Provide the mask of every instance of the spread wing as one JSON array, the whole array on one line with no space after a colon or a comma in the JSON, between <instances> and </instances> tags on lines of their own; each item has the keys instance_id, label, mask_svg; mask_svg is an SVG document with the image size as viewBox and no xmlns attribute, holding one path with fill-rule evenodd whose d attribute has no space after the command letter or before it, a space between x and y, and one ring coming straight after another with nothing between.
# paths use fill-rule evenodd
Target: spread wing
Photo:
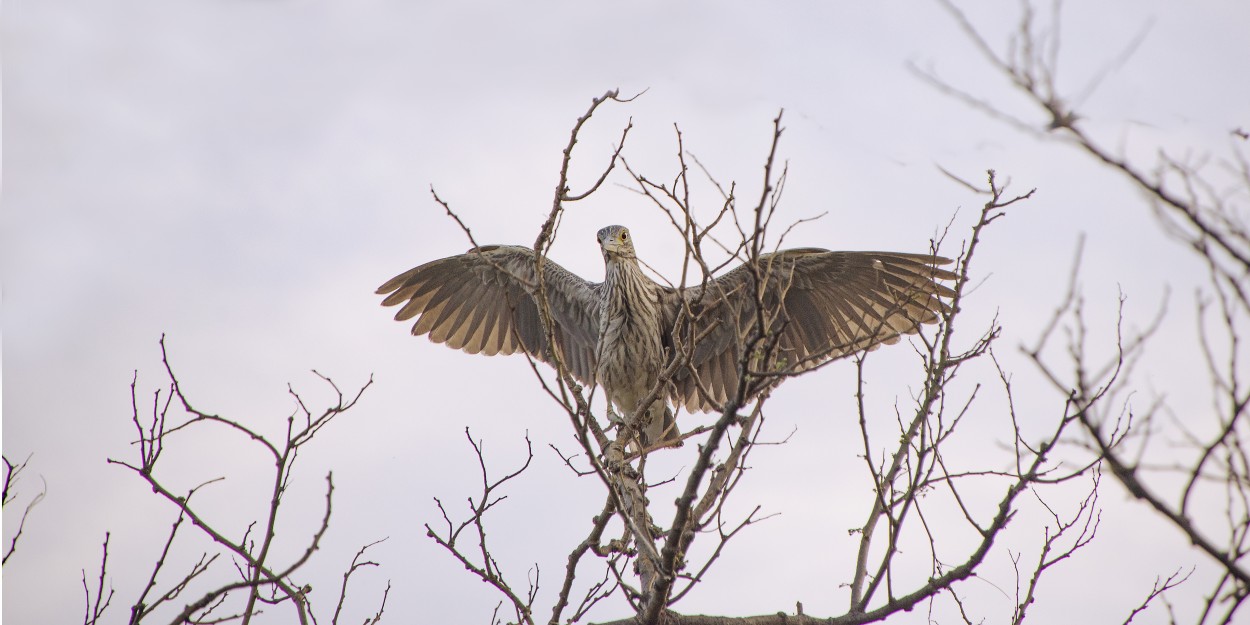
<instances>
[{"instance_id":1,"label":"spread wing","mask_svg":"<svg viewBox=\"0 0 1250 625\"><path fill-rule=\"evenodd\" d=\"M537 303L537 280L534 251L518 246L482 246L462 255L432 261L394 277L377 290L378 295L387 295L382 303L386 306L402 305L394 317L400 321L416 319L411 333L418 336L428 334L430 340L473 354L512 354L522 350L543 361L554 365ZM575 378L586 384L594 382L595 350L599 331L600 285L586 281L547 259L543 266L543 275L554 325L554 336L568 368Z\"/></svg>"},{"instance_id":2,"label":"spread wing","mask_svg":"<svg viewBox=\"0 0 1250 625\"><path fill-rule=\"evenodd\" d=\"M751 361L752 370L794 374L817 366L821 363L898 340L901 334L917 332L919 324L935 323L947 307L938 297L953 297L954 291L938 281L956 279L956 274L936 267L952 261L932 255L881 252L837 252L805 247L759 257L763 285L760 290L765 333L776 338L771 350ZM756 289L750 266L743 265L699 287L665 291L665 311L674 330L673 344L690 346L691 369L680 370L673 380L672 401L694 411L716 410L737 393L739 356L750 338L758 333Z\"/></svg>"}]
</instances>

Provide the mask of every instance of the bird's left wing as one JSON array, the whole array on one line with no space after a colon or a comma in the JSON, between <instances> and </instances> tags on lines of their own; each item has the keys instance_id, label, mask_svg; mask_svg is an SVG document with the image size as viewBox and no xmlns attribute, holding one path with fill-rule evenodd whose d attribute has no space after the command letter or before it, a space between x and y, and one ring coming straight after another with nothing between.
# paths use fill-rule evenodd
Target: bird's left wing
<instances>
[{"instance_id":1,"label":"bird's left wing","mask_svg":"<svg viewBox=\"0 0 1250 625\"><path fill-rule=\"evenodd\" d=\"M473 354L512 354L522 350L554 366L554 358L548 346L538 303L538 282L533 249L517 246L482 246L462 255L432 261L394 277L377 290L385 306L403 304L394 318L401 321L416 318L411 334L419 336L427 333L431 341ZM586 281L548 259L543 261L543 279L553 321L553 333L567 367L576 379L588 384L594 381L595 351L599 328L599 284Z\"/></svg>"},{"instance_id":2,"label":"bird's left wing","mask_svg":"<svg viewBox=\"0 0 1250 625\"><path fill-rule=\"evenodd\" d=\"M665 291L665 310L676 333L670 342L680 350L684 344L691 366L674 375L671 399L691 410L716 410L737 393L740 355L749 337L759 334L762 319L763 334L772 338L759 345L766 354L759 354L749 363L753 371L791 374L811 369L826 361L897 341L901 334L916 332L920 324L936 322L947 306L939 299L955 293L939 281L957 279L956 274L937 267L951 260L933 255L884 252L837 252L805 247L759 256L759 286L750 265L745 264L699 287Z\"/></svg>"}]
</instances>

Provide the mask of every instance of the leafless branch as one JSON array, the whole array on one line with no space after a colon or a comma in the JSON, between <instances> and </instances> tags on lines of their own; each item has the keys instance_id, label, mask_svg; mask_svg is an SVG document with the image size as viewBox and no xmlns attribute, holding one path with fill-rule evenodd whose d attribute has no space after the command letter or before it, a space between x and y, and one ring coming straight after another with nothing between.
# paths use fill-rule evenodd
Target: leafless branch
<instances>
[{"instance_id":1,"label":"leafless branch","mask_svg":"<svg viewBox=\"0 0 1250 625\"><path fill-rule=\"evenodd\" d=\"M446 508L441 500L434 498L446 525L446 530L441 533L425 523L426 535L447 551L468 570L503 594L514 609L517 621L533 625L533 603L538 587L536 580L531 580L530 591L526 596L522 596L508 583L489 548L485 519L486 513L496 505L507 499L507 495L497 495L496 491L528 469L533 458L532 444L526 435L527 458L520 468L497 479L490 478L482 443L473 439L470 430L466 427L465 434L477 457L482 485L482 491L475 502L471 496L468 500L470 515L466 519L457 523L452 521ZM461 535L466 529L470 529L477 542L476 554L471 554L457 546Z\"/></svg>"},{"instance_id":2,"label":"leafless branch","mask_svg":"<svg viewBox=\"0 0 1250 625\"><path fill-rule=\"evenodd\" d=\"M1147 330L1130 339L1118 341L1119 352L1110 362L1096 365L1088 357L1083 303L1074 276L1066 300L1028 354L1051 385L1069 397L1072 416L1086 433L1082 443L1128 492L1206 554L1223 573L1196 622L1229 622L1250 591L1250 573L1243 559L1250 551L1250 472L1245 413L1250 402L1250 382L1246 381L1241 335L1250 317L1250 302L1245 285L1250 272L1250 229L1242 203L1250 196L1250 168L1235 130L1227 159L1215 159L1206 155L1177 157L1161 148L1154 166L1142 164L1105 147L1085 130L1075 105L1107 77L1106 70L1095 73L1083 93L1065 95L1056 87L1060 3L1054 2L1048 19L1038 19L1031 1L1021 0L1020 26L1002 46L995 46L951 0L939 0L989 66L1044 114L1036 123L1006 114L984 99L941 81L930 71L923 77L939 89L1002 121L1040 136L1057 137L1128 179L1145 194L1150 216L1208 268L1208 285L1198 297L1199 344L1210 378L1214 404L1210 413L1186 405L1184 418L1173 417L1170 431L1159 429L1155 413L1174 411L1160 397L1143 410L1135 410L1130 402L1091 401L1120 394L1131 395L1126 378L1145 341L1163 321L1163 307ZM1071 373L1064 374L1041 352L1059 327L1064 319ZM1146 450L1150 441L1163 440L1172 432L1185 444L1171 447L1173 455L1187 449L1188 457L1163 465L1149 462ZM1223 527L1195 515L1190 503L1201 496L1223 499ZM1175 573L1150 592L1145 602L1129 615L1128 622L1179 581ZM1108 67L1122 64L1145 36L1143 30ZM1174 492L1166 473L1181 477L1182 487Z\"/></svg>"},{"instance_id":3,"label":"leafless branch","mask_svg":"<svg viewBox=\"0 0 1250 625\"><path fill-rule=\"evenodd\" d=\"M93 603L91 590L88 586L86 571L82 570L82 584L85 596L84 625L95 625L100 622L102 616L109 606L114 595L114 591L110 583L107 593L105 591L110 535L107 531L103 543L99 577L95 591L95 598Z\"/></svg>"},{"instance_id":4,"label":"leafless branch","mask_svg":"<svg viewBox=\"0 0 1250 625\"><path fill-rule=\"evenodd\" d=\"M285 432L280 444L240 421L198 410L185 395L171 365L163 336L161 340L162 360L169 382L167 390L154 393L149 419L140 418L137 378L132 383L132 421L138 434L136 462L109 458L109 463L132 470L157 494L179 510L146 584L130 609L130 623L138 623L153 617L158 609L207 584L197 598L185 604L172 622L211 623L238 620L246 624L266 605L291 604L300 623L315 622L307 597L307 586L294 581L291 577L313 557L329 527L334 487L331 474L327 474L324 514L319 525L299 554L284 565L276 566L270 554L278 534L277 518L285 495L292 486L292 470L300 451L336 416L352 408L373 381L366 382L353 396L347 397L330 378L313 371L335 394L336 402L320 412L313 412L293 388L287 387L296 408L287 418ZM274 460L271 497L260 522L252 522L241 540L233 539L211 523L193 497L200 488L224 482L222 477L209 479L181 495L173 490L160 478L160 460L171 440L195 428L216 427L244 435L247 442ZM213 554L205 553L177 580L158 591L158 577L167 567L167 561L184 519L189 520L222 551ZM232 557L239 577L236 581L214 585L204 575L223 553ZM238 590L246 593L238 610L226 615L216 614ZM176 406L185 412L186 418L178 421L170 410ZM107 599L93 613L96 620L108 604ZM258 542L250 533L258 526L261 530ZM100 590L104 581L103 562Z\"/></svg>"},{"instance_id":5,"label":"leafless branch","mask_svg":"<svg viewBox=\"0 0 1250 625\"><path fill-rule=\"evenodd\" d=\"M27 458L15 465L6 457L2 458L5 470L2 501L5 508L17 498L16 486L24 469L28 466L31 456L27 456ZM17 527L3 553L3 564L7 564L11 555L15 552L30 513L44 498L48 489L44 481L40 492L30 499L24 507Z\"/></svg>"}]
</instances>

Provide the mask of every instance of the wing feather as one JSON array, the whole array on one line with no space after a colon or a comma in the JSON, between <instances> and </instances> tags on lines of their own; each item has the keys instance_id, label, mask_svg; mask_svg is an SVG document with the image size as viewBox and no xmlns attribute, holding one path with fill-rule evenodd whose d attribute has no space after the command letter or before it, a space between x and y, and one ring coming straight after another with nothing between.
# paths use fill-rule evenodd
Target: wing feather
<instances>
[{"instance_id":1,"label":"wing feather","mask_svg":"<svg viewBox=\"0 0 1250 625\"><path fill-rule=\"evenodd\" d=\"M487 302L483 302L480 306L475 306L471 317L463 330L463 344L458 346L449 342L448 346L462 350L474 355L483 351L490 329L489 324L483 323L493 307Z\"/></svg>"},{"instance_id":2,"label":"wing feather","mask_svg":"<svg viewBox=\"0 0 1250 625\"><path fill-rule=\"evenodd\" d=\"M473 303L488 295L486 286L482 284L469 282L467 289L459 293L460 303L455 311L448 314L435 331L431 333L431 340L442 343L454 349L464 349L466 342L475 314L480 307Z\"/></svg>"},{"instance_id":3,"label":"wing feather","mask_svg":"<svg viewBox=\"0 0 1250 625\"><path fill-rule=\"evenodd\" d=\"M808 370L830 360L898 341L902 334L916 333L921 324L936 322L949 307L940 298L954 296L954 291L940 281L957 279L956 274L938 267L952 261L934 255L884 252L837 252L805 247L762 256L764 317L771 320L766 332L775 335L775 349L766 360L759 353L751 360L752 369L790 374ZM664 299L666 318L675 328L670 344L696 343L690 351L692 371L678 371L670 399L690 410L713 410L738 392L737 365L746 340L756 332L756 304L753 275L748 265L742 265L700 287L666 290ZM678 323L687 307L693 313L687 324ZM695 376L708 388L706 393L698 391Z\"/></svg>"},{"instance_id":4,"label":"wing feather","mask_svg":"<svg viewBox=\"0 0 1250 625\"><path fill-rule=\"evenodd\" d=\"M418 324L428 319L433 319L429 329L429 339L437 343L446 343L452 330L464 319L460 311L472 307L472 297L478 286L477 283L467 281L451 285L447 288L439 291L438 297L443 303L441 308L437 314L427 313Z\"/></svg>"},{"instance_id":5,"label":"wing feather","mask_svg":"<svg viewBox=\"0 0 1250 625\"><path fill-rule=\"evenodd\" d=\"M537 277L534 252L528 248L516 246L482 246L462 255L436 260L399 274L378 288L377 293L386 296L381 303L386 306L402 305L395 315L396 321L415 320L412 333L466 352L493 355L524 351L545 362L554 363L554 355L548 347L537 300ZM598 335L599 285L586 281L549 260L544 260L543 276L554 324L553 333L570 372L583 383L592 383L594 375L594 350Z\"/></svg>"}]
</instances>

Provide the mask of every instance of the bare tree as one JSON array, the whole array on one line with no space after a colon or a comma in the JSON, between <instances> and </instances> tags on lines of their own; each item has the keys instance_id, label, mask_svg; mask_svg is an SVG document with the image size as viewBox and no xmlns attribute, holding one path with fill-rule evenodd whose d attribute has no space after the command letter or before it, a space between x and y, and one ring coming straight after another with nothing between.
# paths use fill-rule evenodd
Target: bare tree
<instances>
[{"instance_id":1,"label":"bare tree","mask_svg":"<svg viewBox=\"0 0 1250 625\"><path fill-rule=\"evenodd\" d=\"M1016 405L1012 375L996 356L1002 334L998 320L970 329L962 315L977 274L978 250L1032 192L1016 193L991 169L981 182L951 178L983 203L958 246L947 242L959 228L948 224L929 242L930 252L956 258L955 286L939 323L909 339L915 358L911 396L896 401L893 411L873 408L873 353L856 353L857 394L847 407L857 415L863 462L857 481L872 491L849 535L857 556L822 586L846 588L846 609L837 614L809 615L798 605L755 616L681 614L681 602L703 583L736 538L776 512L738 501L743 480L768 480L767 465L749 474L747 460L765 437L770 391L782 380L820 366L817 361L783 362L774 358L784 320L761 306L742 336L735 393L711 423L682 433L682 447L645 447L637 418L617 416L571 374L556 341L554 315L546 303L539 307L556 375L530 360L537 380L569 425L577 450L552 446L574 478L594 481L602 503L581 534L568 537L568 554L548 596L538 567L523 569L497 558L493 516L531 465L534 441L525 438L525 462L500 470L485 451L484 440L465 430L482 482L462 509L436 498L437 516L423 528L455 563L499 593L490 622L570 624L611 612L612 624L707 623L870 623L921 609L949 620L1026 622L1043 593L1043 582L1076 558L1102 530L1099 502L1105 469L1120 486L1193 542L1223 571L1195 623L1232 623L1247 594L1246 550L1250 534L1250 466L1245 416L1250 399L1240 334L1249 316L1250 239L1243 215L1201 163L1163 156L1153 173L1103 148L1081 131L1080 117L1054 87L1057 29L1038 29L1029 5L1005 53L998 53L954 5L943 2L991 65L1036 102L1043 116L1035 122L1009 117L972 95L925 75L941 89L1020 128L1060 137L1137 184L1152 198L1146 213L1205 262L1210 286L1196 301L1203 324L1198 334L1212 382L1211 428L1195 429L1161 401L1135 407L1133 372L1164 316L1162 310L1142 331L1128 332L1121 310L1115 336L1090 333L1075 262L1069 292L1023 352L1057 392L1050 404ZM299 449L361 395L346 396L327 378L339 401L322 412L310 411L292 389L296 407L283 440L271 441L245 423L192 408L166 359L169 391L155 394L149 419L133 404L139 460L113 462L133 471L178 512L145 590L131 606L134 623L167 606L177 622L249 621L263 606L292 610L300 622L315 621L306 589L296 578L328 528L334 484L327 473L324 519L295 560L279 563L272 554L278 511ZM762 260L795 228L781 214L788 169L780 155L782 116L775 118L757 192L740 203L740 183L722 184L689 153L677 128L675 173L651 174L627 160L629 124L586 189L571 189L570 174L580 134L600 108L630 101L611 91L594 100L569 133L551 206L534 242L537 301L548 302L544 266L564 215L616 177L666 216L683 242L683 268L671 286L716 297L709 280L732 261L746 264L755 301L762 303L770 275ZM214 529L191 499L215 479L178 493L155 476L166 440L185 430L207 426L235 434L275 463L270 505L240 539ZM679 317L667 368L643 405L661 397L679 372L689 369L699 342L698 307L687 306ZM174 585L156 583L172 544L186 518L215 544ZM1016 590L1008 615L969 601L965 581L976 576ZM99 620L114 596L106 581L108 536L98 578L83 573L87 623ZM1124 608L1125 623L1159 602L1188 575L1180 570L1163 572L1138 605ZM1189 455L1161 467L1147 451L1165 437L1188 446ZM1236 144L1226 167L1238 189L1250 190L1250 161ZM680 455L686 469L676 476L655 476L647 465L662 455ZM365 558L368 544L347 569L332 619L339 621L351 574L375 563ZM236 563L234 579L211 583L206 572L223 554ZM1226 504L1222 518L1196 517L1193 501L1216 496ZM1005 530L1010 526L1037 538L1035 549L1007 544ZM1005 452L969 457L950 452L958 441ZM969 416L995 414L998 430L968 428ZM434 199L476 242L462 217L435 193ZM1042 436L1025 436L1024 422L1047 426ZM1010 573L996 576L992 561L1010 562ZM1106 363L1092 358L1098 347L1113 350ZM661 486L677 491L675 497L655 497ZM170 408L186 415L166 424Z\"/></svg>"},{"instance_id":2,"label":"bare tree","mask_svg":"<svg viewBox=\"0 0 1250 625\"><path fill-rule=\"evenodd\" d=\"M974 93L947 83L928 72L919 73L938 89L1020 130L1066 144L1130 181L1144 194L1143 213L1206 267L1206 285L1194 295L1199 325L1196 338L1209 379L1209 409L1193 405L1172 406L1160 398L1141 408L1128 401L1080 409L1081 444L1110 471L1119 485L1203 552L1220 572L1201 609L1189 619L1195 623L1233 623L1250 590L1250 424L1247 417L1250 389L1243 335L1250 320L1250 229L1244 204L1250 196L1250 161L1246 152L1248 135L1243 127L1230 122L1228 154L1221 156L1205 154L1179 156L1161 148L1154 163L1140 163L1107 147L1087 133L1074 94L1062 93L1056 84L1062 19L1058 1L1045 12L1026 0L1020 2L1020 26L996 46L952 0L939 0L989 66L1035 106L1038 115L1031 119L1008 114ZM1025 350L1055 389L1082 407L1105 380L1120 375L1150 331L1132 340L1120 356L1107 363L1093 362L1084 346L1087 335L1081 294L1073 291L1040 342ZM1066 366L1042 353L1057 323L1066 317L1068 333ZM1147 601L1159 596L1179 578L1175 575L1150 590ZM1219 514L1203 513L1198 501L1219 503ZM1101 74L1091 77L1091 92L1103 78ZM1151 327L1163 322L1162 311Z\"/></svg>"},{"instance_id":3,"label":"bare tree","mask_svg":"<svg viewBox=\"0 0 1250 625\"><path fill-rule=\"evenodd\" d=\"M1099 526L1096 475L1088 464L1071 470L1051 458L1054 449L1108 393L1114 376L1081 402L1061 401L1048 421L1054 426L1041 441L1027 442L1020 433L1009 376L992 356L1000 331L996 322L961 339L955 332L976 253L991 225L1032 194L1010 195L992 170L982 186L961 181L961 185L985 197L983 208L958 254L955 293L937 329L914 338L919 390L908 410L889 416L899 430L884 444L868 425L885 417L866 408L869 354L858 355L859 389L857 407L864 450L865 478L875 494L855 532L859 554L843 583L850 587L850 602L844 614L817 617L798 612L745 616L702 616L677 613L673 608L703 579L734 537L768 515L757 506L744 516L727 518L731 497L745 476L745 460L760 440L770 388L785 378L813 367L813 362L785 363L777 369L761 369L762 355L775 349L780 326L764 312L743 338L747 347L737 365L738 392L712 424L687 431L681 448L633 449L639 424L596 413L593 389L577 384L555 350L556 376L549 378L534 364L539 382L566 415L581 448L576 454L556 450L573 473L602 483L604 504L583 537L574 538L547 623L580 622L592 607L613 596L625 601L628 616L612 623L862 623L878 621L923 606L973 618L961 599L960 582L978 574L994 549L1013 558L1020 592L1012 621L1022 623L1041 579L1092 540ZM595 100L575 125L566 148L551 211L535 243L541 293L542 265L564 210L594 193L619 163L625 166L632 188L666 214L685 243L683 270L676 288L705 287L713 273L735 259L748 265L759 300L769 273L760 265L763 253L781 244L789 230L774 233L787 171L776 155L783 130L780 116L775 120L758 200L740 209L735 184L724 187L707 176L720 195L704 224L692 189L687 153L677 129L677 173L663 184L629 166L622 152L629 125L591 189L576 192L568 187L568 173L579 132L601 105L622 100L613 92ZM488 512L504 500L507 484L522 474L530 462L500 477L490 472L480 443L469 436L481 470L483 489L458 518L439 501L443 528L426 525L427 534L469 571L498 590L516 623L540 622L536 569L519 586L490 552ZM1004 423L1015 424L998 434L1010 441L1010 470L985 458L980 465L950 458L943 451L955 437L977 435L959 428L978 400L981 384L962 390L953 383L964 370L989 360L984 370L1007 397ZM1045 539L1032 565L996 543L1021 506L1025 494L1040 502L1050 518L1035 530ZM647 461L656 454L687 454L689 470L677 479L677 501L650 501ZM1049 485L1087 479L1086 496L1069 509L1050 507L1043 492ZM687 338L673 347L669 366L651 396L659 398L667 381L689 363L700 336L677 333ZM943 506L958 511L956 518L977 540L957 548L950 517L934 524ZM600 571L584 583L587 553L597 557ZM555 345L551 310L542 310L550 345ZM434 196L472 240L470 230L451 207ZM934 254L941 252L946 232L930 244ZM687 308L678 323L689 323L697 312ZM692 549L700 540L713 543L705 550Z\"/></svg>"},{"instance_id":4,"label":"bare tree","mask_svg":"<svg viewBox=\"0 0 1250 625\"><path fill-rule=\"evenodd\" d=\"M109 463L131 470L174 510L176 515L145 585L131 605L128 622L217 623L238 621L245 624L270 607L290 610L299 624L317 623L310 597L311 586L297 581L299 572L312 558L330 525L334 487L332 472L325 475L324 513L319 525L293 559L281 561L275 556L280 514L285 497L294 486L291 476L300 452L338 416L351 409L372 383L372 379L351 395L345 395L331 379L314 372L334 393L338 401L321 410L312 410L293 388L287 388L296 408L287 418L285 435L276 441L243 421L194 408L172 369L163 336L160 345L168 386L153 393L148 417L141 414L137 372L131 386L132 420L137 435L135 460L109 459ZM212 521L219 510L202 508L194 497L204 489L221 487L226 477L212 477L182 492L170 486L162 476L160 460L169 455L168 447L179 437L198 430L201 435L210 430L237 435L244 443L224 451L220 457L237 459L242 451L255 450L273 462L268 503L240 536ZM94 590L84 569L85 624L100 623L116 593L107 581L110 534L106 534ZM187 521L213 545L195 561L185 564L170 561L172 548ZM382 541L376 541L362 546L346 569L330 623L340 623L350 577L360 569L379 565L366 557L366 552ZM364 623L380 622L390 589L389 582L375 611L364 619ZM175 567L174 582L158 582Z\"/></svg>"}]
</instances>

